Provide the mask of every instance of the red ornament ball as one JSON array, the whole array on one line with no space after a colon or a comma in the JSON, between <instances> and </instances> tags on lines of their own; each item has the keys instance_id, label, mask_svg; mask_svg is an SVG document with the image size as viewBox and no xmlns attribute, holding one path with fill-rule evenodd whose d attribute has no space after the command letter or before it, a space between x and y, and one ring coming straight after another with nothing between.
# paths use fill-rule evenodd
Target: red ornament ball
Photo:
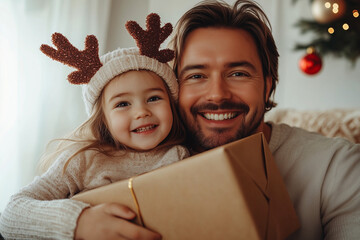
<instances>
[{"instance_id":1,"label":"red ornament ball","mask_svg":"<svg viewBox=\"0 0 360 240\"><path fill-rule=\"evenodd\" d=\"M299 64L300 69L305 73L311 75L318 73L321 70L322 66L322 61L319 55L314 52L312 53L307 54L302 58L300 59Z\"/></svg>"}]
</instances>

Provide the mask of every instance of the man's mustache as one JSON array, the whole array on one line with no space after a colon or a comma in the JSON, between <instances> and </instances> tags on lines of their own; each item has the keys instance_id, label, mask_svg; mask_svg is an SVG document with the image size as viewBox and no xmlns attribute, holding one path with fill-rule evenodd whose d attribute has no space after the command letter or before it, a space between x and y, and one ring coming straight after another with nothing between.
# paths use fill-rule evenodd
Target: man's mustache
<instances>
[{"instance_id":1,"label":"man's mustache","mask_svg":"<svg viewBox=\"0 0 360 240\"><path fill-rule=\"evenodd\" d=\"M211 110L209 111L220 110L230 110L243 111L246 115L249 111L249 106L241 102L236 102L224 101L219 104L211 103L205 103L197 105L191 107L190 110L193 115L195 115L199 112L205 112Z\"/></svg>"}]
</instances>

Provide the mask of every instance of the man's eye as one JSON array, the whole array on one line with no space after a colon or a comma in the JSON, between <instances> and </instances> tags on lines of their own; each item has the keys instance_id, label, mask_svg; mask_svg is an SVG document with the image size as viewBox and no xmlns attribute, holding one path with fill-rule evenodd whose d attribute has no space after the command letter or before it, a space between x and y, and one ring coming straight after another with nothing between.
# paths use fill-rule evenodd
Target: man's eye
<instances>
[{"instance_id":1,"label":"man's eye","mask_svg":"<svg viewBox=\"0 0 360 240\"><path fill-rule=\"evenodd\" d=\"M180 79L180 84L183 83L196 83L203 80L204 78L205 80L205 76L201 74L193 74L189 75L183 78L185 79L181 80Z\"/></svg>"},{"instance_id":2,"label":"man's eye","mask_svg":"<svg viewBox=\"0 0 360 240\"><path fill-rule=\"evenodd\" d=\"M148 101L149 102L153 102L158 101L162 98L158 96L153 96L149 98Z\"/></svg>"},{"instance_id":3,"label":"man's eye","mask_svg":"<svg viewBox=\"0 0 360 240\"><path fill-rule=\"evenodd\" d=\"M242 72L235 72L231 73L231 76L236 77L248 77L249 75L249 74Z\"/></svg>"},{"instance_id":4,"label":"man's eye","mask_svg":"<svg viewBox=\"0 0 360 240\"><path fill-rule=\"evenodd\" d=\"M202 73L190 73L186 75L179 79L180 86L184 85L193 84L198 84L203 82L207 80L207 75L206 75Z\"/></svg>"},{"instance_id":5,"label":"man's eye","mask_svg":"<svg viewBox=\"0 0 360 240\"><path fill-rule=\"evenodd\" d=\"M116 107L117 108L121 108L129 106L131 104L128 102L121 102L117 104Z\"/></svg>"},{"instance_id":6,"label":"man's eye","mask_svg":"<svg viewBox=\"0 0 360 240\"><path fill-rule=\"evenodd\" d=\"M189 75L189 79L198 79L203 78L203 76L199 74L195 74L190 76Z\"/></svg>"}]
</instances>

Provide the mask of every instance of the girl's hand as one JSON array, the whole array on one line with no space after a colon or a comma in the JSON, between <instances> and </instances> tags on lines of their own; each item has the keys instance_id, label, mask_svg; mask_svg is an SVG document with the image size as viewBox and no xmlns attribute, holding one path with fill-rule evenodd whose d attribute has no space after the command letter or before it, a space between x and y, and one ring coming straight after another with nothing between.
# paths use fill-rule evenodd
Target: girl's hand
<instances>
[{"instance_id":1,"label":"girl's hand","mask_svg":"<svg viewBox=\"0 0 360 240\"><path fill-rule=\"evenodd\" d=\"M137 239L150 240L161 239L161 236L157 233L151 231L128 221L135 218L136 214L129 208L123 205L115 203L106 203L84 209L78 219L77 226L75 230L75 240L108 239Z\"/></svg>"}]
</instances>

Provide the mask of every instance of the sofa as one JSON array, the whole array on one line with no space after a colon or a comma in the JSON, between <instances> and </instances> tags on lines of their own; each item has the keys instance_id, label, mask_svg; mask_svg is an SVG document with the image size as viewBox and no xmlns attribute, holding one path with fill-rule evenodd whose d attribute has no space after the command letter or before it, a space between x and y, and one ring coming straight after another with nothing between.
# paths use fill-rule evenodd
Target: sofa
<instances>
[{"instance_id":1,"label":"sofa","mask_svg":"<svg viewBox=\"0 0 360 240\"><path fill-rule=\"evenodd\" d=\"M307 110L285 109L279 109L275 108L265 114L265 121L271 121L275 123L284 123L295 127L299 127L309 131L316 132L329 137L340 137L348 139L348 140L356 143L360 143L360 109L340 109L318 110Z\"/></svg>"}]
</instances>

